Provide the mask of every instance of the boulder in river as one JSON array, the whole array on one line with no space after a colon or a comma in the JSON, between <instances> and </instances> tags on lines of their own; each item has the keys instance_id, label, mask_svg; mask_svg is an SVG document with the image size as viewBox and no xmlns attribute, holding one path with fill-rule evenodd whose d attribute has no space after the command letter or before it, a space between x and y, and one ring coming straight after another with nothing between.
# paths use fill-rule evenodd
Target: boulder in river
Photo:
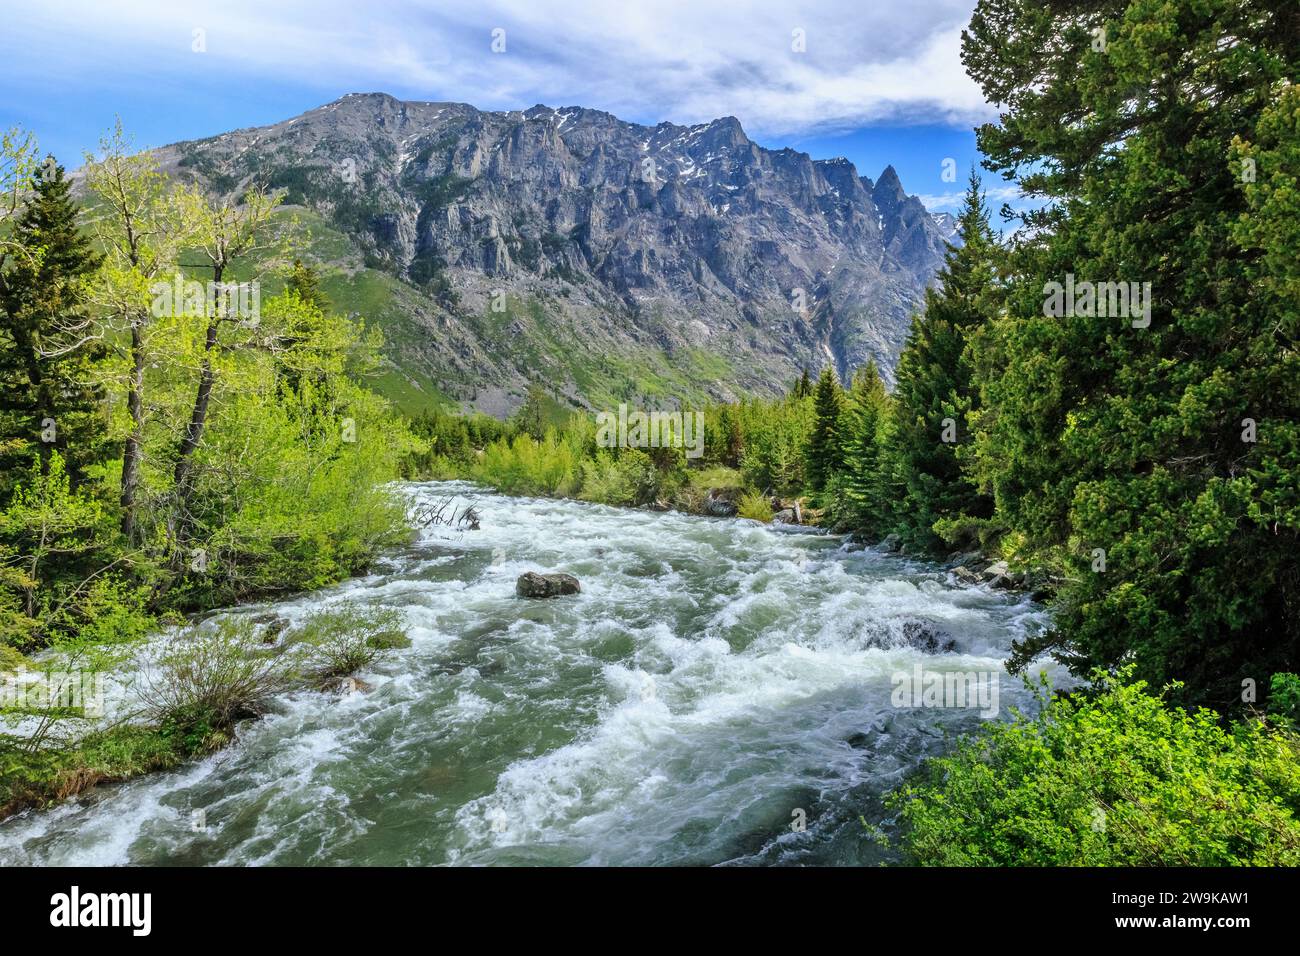
<instances>
[{"instance_id":1,"label":"boulder in river","mask_svg":"<svg viewBox=\"0 0 1300 956\"><path fill-rule=\"evenodd\" d=\"M277 643L281 634L289 627L289 620L273 612L268 612L251 617L252 622L260 631L261 643L269 645Z\"/></svg>"},{"instance_id":2,"label":"boulder in river","mask_svg":"<svg viewBox=\"0 0 1300 956\"><path fill-rule=\"evenodd\" d=\"M952 635L930 622L918 619L911 619L902 622L901 629L885 626L871 628L866 635L866 646L890 650L902 647L909 647L926 654L954 653L957 649L957 641Z\"/></svg>"},{"instance_id":3,"label":"boulder in river","mask_svg":"<svg viewBox=\"0 0 1300 956\"><path fill-rule=\"evenodd\" d=\"M716 517L735 517L738 512L738 505L735 500L736 493L734 489L722 489L716 488L709 491L703 506L706 514Z\"/></svg>"},{"instance_id":4,"label":"boulder in river","mask_svg":"<svg viewBox=\"0 0 1300 956\"><path fill-rule=\"evenodd\" d=\"M953 653L957 648L956 640L948 633L927 622L914 620L904 622L902 630L904 640L907 645L927 653Z\"/></svg>"},{"instance_id":5,"label":"boulder in river","mask_svg":"<svg viewBox=\"0 0 1300 956\"><path fill-rule=\"evenodd\" d=\"M786 505L780 498L773 497L771 501L774 514L773 523L803 525L803 514L800 501L796 498Z\"/></svg>"},{"instance_id":6,"label":"boulder in river","mask_svg":"<svg viewBox=\"0 0 1300 956\"><path fill-rule=\"evenodd\" d=\"M964 567L973 572L978 572L989 563L979 551L972 551L968 552L955 552L947 557L947 566L954 571L958 567Z\"/></svg>"},{"instance_id":7,"label":"boulder in river","mask_svg":"<svg viewBox=\"0 0 1300 956\"><path fill-rule=\"evenodd\" d=\"M1016 578L1009 571L1007 561L998 561L986 567L982 573L982 578L991 588L1000 589L1014 589L1017 585Z\"/></svg>"},{"instance_id":8,"label":"boulder in river","mask_svg":"<svg viewBox=\"0 0 1300 956\"><path fill-rule=\"evenodd\" d=\"M527 572L518 578L516 585L516 596L527 598L548 598L579 593L581 589L578 579L572 575L565 573L549 573Z\"/></svg>"}]
</instances>

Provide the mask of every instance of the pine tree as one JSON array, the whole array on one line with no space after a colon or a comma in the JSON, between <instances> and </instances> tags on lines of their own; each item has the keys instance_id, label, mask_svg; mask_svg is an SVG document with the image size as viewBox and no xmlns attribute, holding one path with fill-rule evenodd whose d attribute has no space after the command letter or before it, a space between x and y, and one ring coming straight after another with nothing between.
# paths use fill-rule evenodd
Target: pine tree
<instances>
[{"instance_id":1,"label":"pine tree","mask_svg":"<svg viewBox=\"0 0 1300 956\"><path fill-rule=\"evenodd\" d=\"M106 457L107 424L102 389L96 382L94 366L105 351L96 339L86 308L86 283L101 261L78 230L78 214L63 167L48 158L10 238L21 253L11 258L12 266L0 275L0 476L17 477L32 454L38 452L46 465L57 450L74 485L84 479L86 467ZM13 486L0 478L0 491L6 499Z\"/></svg>"},{"instance_id":2,"label":"pine tree","mask_svg":"<svg viewBox=\"0 0 1300 956\"><path fill-rule=\"evenodd\" d=\"M813 491L823 491L831 475L843 467L843 452L841 436L841 418L844 406L843 392L834 369L828 366L821 373L814 391L814 422L808 445L808 477Z\"/></svg>"},{"instance_id":3,"label":"pine tree","mask_svg":"<svg viewBox=\"0 0 1300 956\"><path fill-rule=\"evenodd\" d=\"M886 526L888 513L883 484L884 420L889 410L889 397L873 358L855 373L844 416L844 479L841 492L843 501L838 513L855 529L878 535Z\"/></svg>"},{"instance_id":4,"label":"pine tree","mask_svg":"<svg viewBox=\"0 0 1300 956\"><path fill-rule=\"evenodd\" d=\"M545 390L540 384L535 382L528 386L525 401L515 413L514 422L518 430L539 441L544 438L548 426L547 397Z\"/></svg>"},{"instance_id":5,"label":"pine tree","mask_svg":"<svg viewBox=\"0 0 1300 956\"><path fill-rule=\"evenodd\" d=\"M796 400L805 398L813 394L813 385L810 378L808 368L805 366L802 371L801 377L797 380L789 395Z\"/></svg>"},{"instance_id":6,"label":"pine tree","mask_svg":"<svg viewBox=\"0 0 1300 956\"><path fill-rule=\"evenodd\" d=\"M1152 686L1179 679L1178 700L1239 709L1248 690L1300 665L1300 363L1297 351L1297 158L1300 154L1300 8L1291 0L1210 0L1192 5L1120 2L1044 4L1035 0L981 0L963 40L963 61L1004 120L977 133L991 167L1019 178L1021 187L1049 200L1012 253L1005 309L983 343L978 468L995 491L1000 515L1030 547L1065 564L1051 635L1020 656L1052 649L1080 671L1130 660ZM1055 308L1050 296L1072 278L1076 283L1123 284L1128 303L1075 298L1074 308Z\"/></svg>"},{"instance_id":7,"label":"pine tree","mask_svg":"<svg viewBox=\"0 0 1300 956\"><path fill-rule=\"evenodd\" d=\"M963 516L985 518L992 514L993 499L981 494L959 460L959 449L970 440L967 417L978 405L967 347L972 336L995 315L996 293L994 263L998 248L991 230L979 176L972 167L959 220L963 245L950 246L935 287L926 291L924 312L915 316L897 369L896 416L892 450L907 494L899 506L899 532L910 542L933 551L943 543L934 529L935 521Z\"/></svg>"},{"instance_id":8,"label":"pine tree","mask_svg":"<svg viewBox=\"0 0 1300 956\"><path fill-rule=\"evenodd\" d=\"M286 290L297 294L304 302L312 305L322 313L330 313L330 304L328 298L321 289L319 272L315 267L304 264L301 259L295 259L286 283Z\"/></svg>"}]
</instances>

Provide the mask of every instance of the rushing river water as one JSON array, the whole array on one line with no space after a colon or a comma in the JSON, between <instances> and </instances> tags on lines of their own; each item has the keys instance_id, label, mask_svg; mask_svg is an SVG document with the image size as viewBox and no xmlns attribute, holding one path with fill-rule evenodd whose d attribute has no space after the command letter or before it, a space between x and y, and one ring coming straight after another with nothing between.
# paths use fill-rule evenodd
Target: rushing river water
<instances>
[{"instance_id":1,"label":"rushing river water","mask_svg":"<svg viewBox=\"0 0 1300 956\"><path fill-rule=\"evenodd\" d=\"M342 600L401 610L413 644L386 654L364 678L372 689L344 696L317 692L288 694L265 719L244 724L233 747L182 769L96 790L50 811L25 813L0 825L0 864L863 864L889 859L869 837L860 818L889 825L880 799L927 755L944 750L946 733L974 727L981 719L973 708L894 707L892 675L927 670L998 672L1012 639L1044 624L1043 611L1020 596L955 586L943 570L869 550L849 551L838 537L776 530L750 522L616 509L574 502L501 497L449 482L410 486L418 500L473 496L482 514L481 531L426 530L407 551L387 557L371 575L316 594L234 613L277 612L289 619ZM514 581L525 570L563 570L581 578L582 594L548 601L516 599ZM945 634L956 647L929 652L915 645L919 621ZM1000 713L1030 700L1019 681L1001 674Z\"/></svg>"}]
</instances>

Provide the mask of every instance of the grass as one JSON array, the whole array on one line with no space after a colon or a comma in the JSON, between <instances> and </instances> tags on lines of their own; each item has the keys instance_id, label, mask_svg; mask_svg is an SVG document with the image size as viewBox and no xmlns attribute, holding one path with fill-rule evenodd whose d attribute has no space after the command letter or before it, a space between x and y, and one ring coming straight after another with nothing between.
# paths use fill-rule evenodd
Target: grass
<instances>
[{"instance_id":1,"label":"grass","mask_svg":"<svg viewBox=\"0 0 1300 956\"><path fill-rule=\"evenodd\" d=\"M69 748L45 749L32 753L6 747L0 737L0 820L27 809L46 807L81 793L99 784L119 782L154 771L170 769L200 753L216 749L228 739L225 734L209 734L200 742L174 728L121 725L90 734Z\"/></svg>"},{"instance_id":2,"label":"grass","mask_svg":"<svg viewBox=\"0 0 1300 956\"><path fill-rule=\"evenodd\" d=\"M773 515L770 499L760 492L752 491L742 495L738 503L738 513L740 517L766 522L771 522Z\"/></svg>"}]
</instances>

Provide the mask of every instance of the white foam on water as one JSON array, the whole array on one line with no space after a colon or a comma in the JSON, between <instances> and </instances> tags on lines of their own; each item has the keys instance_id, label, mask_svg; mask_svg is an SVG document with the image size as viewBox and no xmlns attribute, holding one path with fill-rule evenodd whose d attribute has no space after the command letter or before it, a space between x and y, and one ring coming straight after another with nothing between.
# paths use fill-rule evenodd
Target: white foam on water
<instances>
[{"instance_id":1,"label":"white foam on water","mask_svg":"<svg viewBox=\"0 0 1300 956\"><path fill-rule=\"evenodd\" d=\"M45 813L28 813L0 824L0 863L194 862L227 864L532 862L597 863L719 862L812 852L831 818L856 820L857 788L883 789L935 747L945 727L970 724L970 714L901 711L890 704L890 678L922 661L931 669L998 672L1012 640L1044 624L1042 609L1006 593L955 587L934 567L869 551L847 551L835 537L769 529L755 523L488 494L462 482L406 486L416 502L476 503L482 529L423 528L412 547L378 562L375 572L325 591L234 613L276 613L294 625L311 612L349 600L401 612L413 645L385 655L364 678L371 691L347 695L301 692L284 696L265 719L243 727L233 748L179 770L110 787ZM516 599L514 580L526 570L568 571L581 578L581 594L550 601ZM1030 699L1014 679L1002 675L1002 710ZM808 833L791 834L786 826L796 806L814 813ZM202 805L209 830L192 833L188 814ZM918 648L918 628L928 628L938 646Z\"/></svg>"}]
</instances>

